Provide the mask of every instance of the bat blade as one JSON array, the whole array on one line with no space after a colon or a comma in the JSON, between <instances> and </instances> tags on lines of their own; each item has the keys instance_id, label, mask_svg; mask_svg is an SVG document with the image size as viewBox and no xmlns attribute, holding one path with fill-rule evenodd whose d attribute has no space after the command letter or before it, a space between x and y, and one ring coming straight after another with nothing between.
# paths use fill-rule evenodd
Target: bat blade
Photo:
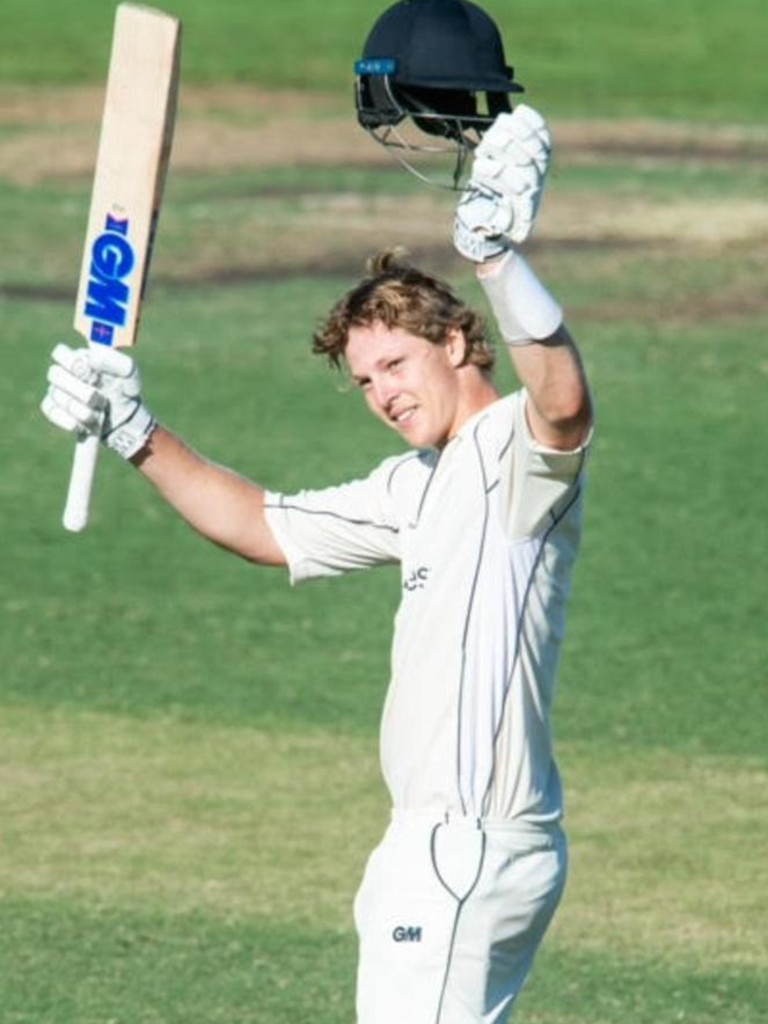
<instances>
[{"instance_id":1,"label":"bat blade","mask_svg":"<svg viewBox=\"0 0 768 1024\"><path fill-rule=\"evenodd\" d=\"M136 343L142 305L172 143L178 88L181 35L180 20L156 9L124 2L117 7L96 165L74 316L74 327L92 345L127 347ZM91 491L99 443L96 436L87 436L77 442L63 520L66 529L77 532L87 525Z\"/></svg>"}]
</instances>

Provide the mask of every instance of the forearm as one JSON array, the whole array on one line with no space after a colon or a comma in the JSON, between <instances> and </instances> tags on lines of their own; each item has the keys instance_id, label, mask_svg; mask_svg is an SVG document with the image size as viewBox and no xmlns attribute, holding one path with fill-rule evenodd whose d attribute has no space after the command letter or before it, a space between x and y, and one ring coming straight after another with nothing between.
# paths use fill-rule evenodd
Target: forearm
<instances>
[{"instance_id":1,"label":"forearm","mask_svg":"<svg viewBox=\"0 0 768 1024\"><path fill-rule=\"evenodd\" d=\"M208 461L189 448L181 439L163 427L158 426L144 449L131 460L136 467L190 526L212 542L250 561L265 565L285 565L285 559L273 536L264 516L264 492L259 486L228 469Z\"/></svg>"},{"instance_id":2,"label":"forearm","mask_svg":"<svg viewBox=\"0 0 768 1024\"><path fill-rule=\"evenodd\" d=\"M488 298L517 375L528 394L528 420L534 438L544 445L565 450L574 448L583 440L591 420L591 402L585 374L575 343L562 321L562 310L519 253L512 251L502 258L479 266L478 276Z\"/></svg>"},{"instance_id":3,"label":"forearm","mask_svg":"<svg viewBox=\"0 0 768 1024\"><path fill-rule=\"evenodd\" d=\"M478 276L521 383L528 393L527 416L533 439L548 447L571 451L585 439L591 419L591 403L584 372L575 344L563 324L563 311L515 247L528 239L535 221L549 165L551 138L545 120L535 111L520 103L511 114L500 113L475 150L469 183L458 204L454 224L454 244L460 253L476 264Z\"/></svg>"},{"instance_id":4,"label":"forearm","mask_svg":"<svg viewBox=\"0 0 768 1024\"><path fill-rule=\"evenodd\" d=\"M582 363L577 349L566 327L562 324L549 338L524 345L507 346L517 376L528 395L528 422L533 435L540 443L556 449L572 450L585 440L592 418L592 404Z\"/></svg>"}]
</instances>

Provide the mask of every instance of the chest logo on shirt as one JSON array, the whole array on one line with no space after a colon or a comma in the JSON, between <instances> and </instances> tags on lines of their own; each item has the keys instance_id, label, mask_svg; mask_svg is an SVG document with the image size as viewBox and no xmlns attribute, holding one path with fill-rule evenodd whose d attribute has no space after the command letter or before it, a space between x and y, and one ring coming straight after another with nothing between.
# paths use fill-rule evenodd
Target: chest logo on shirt
<instances>
[{"instance_id":1,"label":"chest logo on shirt","mask_svg":"<svg viewBox=\"0 0 768 1024\"><path fill-rule=\"evenodd\" d=\"M392 939L397 943L418 943L422 941L422 928L419 926L396 926L392 933Z\"/></svg>"},{"instance_id":2,"label":"chest logo on shirt","mask_svg":"<svg viewBox=\"0 0 768 1024\"><path fill-rule=\"evenodd\" d=\"M403 590L411 592L422 589L426 586L428 580L430 569L424 565L413 570L403 581Z\"/></svg>"}]
</instances>

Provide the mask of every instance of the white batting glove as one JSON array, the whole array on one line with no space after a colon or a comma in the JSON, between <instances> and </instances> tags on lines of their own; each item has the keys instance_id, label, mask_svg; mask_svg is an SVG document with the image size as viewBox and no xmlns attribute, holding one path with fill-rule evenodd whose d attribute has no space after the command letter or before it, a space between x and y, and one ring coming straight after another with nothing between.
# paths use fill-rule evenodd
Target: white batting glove
<instances>
[{"instance_id":1,"label":"white batting glove","mask_svg":"<svg viewBox=\"0 0 768 1024\"><path fill-rule=\"evenodd\" d=\"M541 201L551 153L551 136L545 121L535 110L521 103L512 113L501 113L476 147L470 178L457 207L454 225L454 244L461 254L472 261L482 263L498 256L513 245L523 243L531 234Z\"/></svg>"},{"instance_id":2,"label":"white batting glove","mask_svg":"<svg viewBox=\"0 0 768 1024\"><path fill-rule=\"evenodd\" d=\"M106 346L97 346L75 349L61 343L53 349L52 362L47 374L48 390L40 407L46 418L56 426L80 436L96 433L105 445L126 459L133 457L145 446L155 426L155 420L142 401L139 372L133 359L123 352Z\"/></svg>"}]
</instances>

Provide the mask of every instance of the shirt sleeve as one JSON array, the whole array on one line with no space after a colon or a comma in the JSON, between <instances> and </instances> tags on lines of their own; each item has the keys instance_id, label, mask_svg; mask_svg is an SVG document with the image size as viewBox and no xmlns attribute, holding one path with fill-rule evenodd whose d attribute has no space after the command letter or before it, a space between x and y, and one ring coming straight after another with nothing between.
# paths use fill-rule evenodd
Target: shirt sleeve
<instances>
[{"instance_id":1,"label":"shirt sleeve","mask_svg":"<svg viewBox=\"0 0 768 1024\"><path fill-rule=\"evenodd\" d=\"M293 494L267 492L265 499L265 513L267 521L286 558L292 584L315 578L335 576L346 572L400 561L400 532L390 491L389 483L396 459L390 459L381 464L367 477L336 486L315 490L303 490Z\"/></svg>"},{"instance_id":2,"label":"shirt sleeve","mask_svg":"<svg viewBox=\"0 0 768 1024\"><path fill-rule=\"evenodd\" d=\"M530 537L547 527L563 508L568 505L582 480L588 450L592 435L591 430L583 443L571 451L563 451L545 447L534 440L528 426L525 410L527 398L524 390L514 396L512 457L510 469L511 480L510 497L508 509L510 535L516 539Z\"/></svg>"}]
</instances>

